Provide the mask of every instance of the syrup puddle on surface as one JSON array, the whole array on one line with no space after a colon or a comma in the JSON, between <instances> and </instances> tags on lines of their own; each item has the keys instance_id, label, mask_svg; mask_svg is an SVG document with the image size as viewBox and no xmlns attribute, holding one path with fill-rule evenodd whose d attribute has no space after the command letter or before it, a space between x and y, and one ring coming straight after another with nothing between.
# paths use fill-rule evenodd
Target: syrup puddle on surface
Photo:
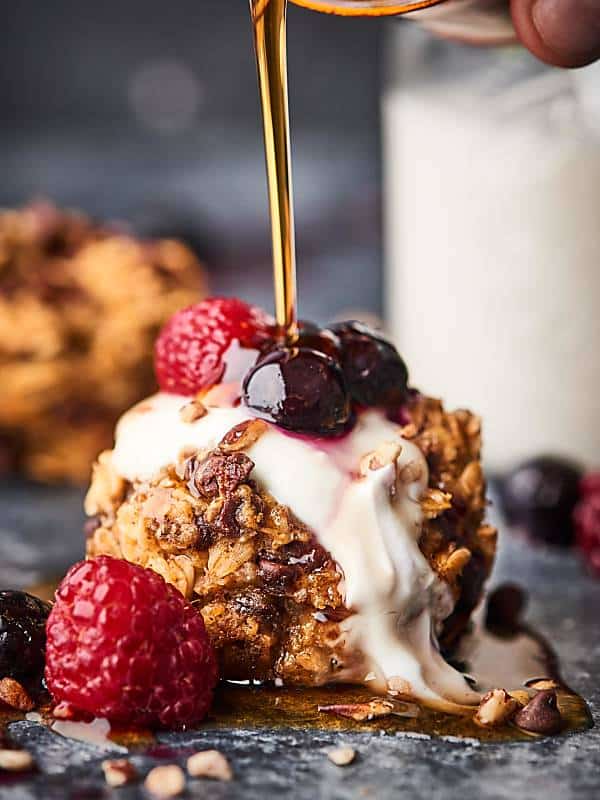
<instances>
[{"instance_id":1,"label":"syrup puddle on surface","mask_svg":"<svg viewBox=\"0 0 600 800\"><path fill-rule=\"evenodd\" d=\"M540 738L511 724L496 728L482 728L473 721L474 708L463 715L452 715L419 705L399 700L389 698L394 705L392 713L370 720L360 721L319 711L319 707L342 704L366 703L376 698L367 686L340 685L316 688L297 688L227 682L218 687L211 713L200 728L237 729L243 728L298 729L317 729L341 732L384 732L388 734L476 740L483 742L517 742ZM536 679L551 679L556 682L558 705L566 725L561 735L590 728L593 722L586 702L561 681L556 655L543 637L516 620L511 628L499 635L484 626L485 612L481 610L473 616L472 631L464 636L449 660L474 679L478 691L484 692L491 688L534 692L525 685ZM11 723L26 719L46 725L57 734L105 747L121 747L133 751L145 751L157 745L154 735L148 730L109 725L105 719L86 722L55 720L49 707L45 706L27 715L0 709L0 743ZM53 595L53 583L49 583L28 590L48 598ZM500 593L497 589L491 600Z\"/></svg>"}]
</instances>

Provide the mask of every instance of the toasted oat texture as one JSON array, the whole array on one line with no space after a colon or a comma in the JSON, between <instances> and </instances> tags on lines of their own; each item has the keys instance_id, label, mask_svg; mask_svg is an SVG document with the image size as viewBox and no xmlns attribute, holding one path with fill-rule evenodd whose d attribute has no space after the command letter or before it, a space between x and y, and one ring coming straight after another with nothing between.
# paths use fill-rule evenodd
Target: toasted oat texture
<instances>
[{"instance_id":1,"label":"toasted oat texture","mask_svg":"<svg viewBox=\"0 0 600 800\"><path fill-rule=\"evenodd\" d=\"M219 449L184 457L150 482L128 484L115 475L109 451L100 455L86 502L89 557L107 553L154 569L196 604L219 655L221 676L232 679L283 680L289 684L320 685L361 669L360 654L345 653L339 640L339 623L351 613L343 604L338 567L308 528L252 481L253 462L242 450L245 441L254 441L261 431L257 427L227 435ZM420 546L432 567L449 586L458 604L441 635L445 645L461 633L478 599L494 558L495 531L483 523L485 486L479 461L480 431L478 419L465 411L446 413L438 400L417 396L408 410L413 422L402 431L422 449L430 468L429 488L421 500L425 522ZM364 468L378 468L389 454L381 453Z\"/></svg>"},{"instance_id":2,"label":"toasted oat texture","mask_svg":"<svg viewBox=\"0 0 600 800\"><path fill-rule=\"evenodd\" d=\"M205 292L204 274L194 255L182 244L169 240L142 242L94 225L84 215L62 211L42 202L17 211L0 211L0 371L3 377L0 401L0 471L17 469L39 480L85 482L97 452L110 445L115 421L123 410L153 390L152 347L159 328L175 310L199 300Z\"/></svg>"}]
</instances>

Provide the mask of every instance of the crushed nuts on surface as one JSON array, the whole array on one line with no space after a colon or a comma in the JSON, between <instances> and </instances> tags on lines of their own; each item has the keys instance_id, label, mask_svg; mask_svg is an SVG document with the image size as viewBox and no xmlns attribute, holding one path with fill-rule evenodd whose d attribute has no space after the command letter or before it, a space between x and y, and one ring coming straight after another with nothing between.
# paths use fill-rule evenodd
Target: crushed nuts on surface
<instances>
[{"instance_id":1,"label":"crushed nuts on surface","mask_svg":"<svg viewBox=\"0 0 600 800\"><path fill-rule=\"evenodd\" d=\"M220 752L216 750L209 750L198 752L189 757L186 764L189 775L193 777L203 777L223 781L231 781L233 777L232 771L229 763L226 757Z\"/></svg>"},{"instance_id":2,"label":"crushed nuts on surface","mask_svg":"<svg viewBox=\"0 0 600 800\"><path fill-rule=\"evenodd\" d=\"M555 690L560 688L560 686L555 680L548 678L541 678L528 681L525 685L529 688L538 691L551 690Z\"/></svg>"},{"instance_id":3,"label":"crushed nuts on surface","mask_svg":"<svg viewBox=\"0 0 600 800\"><path fill-rule=\"evenodd\" d=\"M484 695L474 716L474 721L479 725L483 727L494 727L502 725L508 722L516 713L520 707L518 701L503 689L495 689Z\"/></svg>"},{"instance_id":4,"label":"crushed nuts on surface","mask_svg":"<svg viewBox=\"0 0 600 800\"><path fill-rule=\"evenodd\" d=\"M33 759L30 753L24 750L0 749L0 770L18 772L30 770L34 764Z\"/></svg>"},{"instance_id":5,"label":"crushed nuts on surface","mask_svg":"<svg viewBox=\"0 0 600 800\"><path fill-rule=\"evenodd\" d=\"M326 713L351 719L358 722L368 721L392 714L395 708L394 702L385 700L375 699L366 703L338 704L317 707L319 712Z\"/></svg>"},{"instance_id":6,"label":"crushed nuts on surface","mask_svg":"<svg viewBox=\"0 0 600 800\"><path fill-rule=\"evenodd\" d=\"M356 751L352 748L348 746L343 746L334 749L328 752L327 756L330 761L337 766L342 767L350 765L356 759Z\"/></svg>"},{"instance_id":7,"label":"crushed nuts on surface","mask_svg":"<svg viewBox=\"0 0 600 800\"><path fill-rule=\"evenodd\" d=\"M139 777L138 773L134 765L126 759L116 759L103 761L101 765L107 785L114 788L122 786L134 781Z\"/></svg>"},{"instance_id":8,"label":"crushed nuts on surface","mask_svg":"<svg viewBox=\"0 0 600 800\"><path fill-rule=\"evenodd\" d=\"M178 765L166 765L156 767L151 770L146 777L144 784L147 791L154 796L158 798L167 798L176 797L183 793L186 784L184 772Z\"/></svg>"}]
</instances>

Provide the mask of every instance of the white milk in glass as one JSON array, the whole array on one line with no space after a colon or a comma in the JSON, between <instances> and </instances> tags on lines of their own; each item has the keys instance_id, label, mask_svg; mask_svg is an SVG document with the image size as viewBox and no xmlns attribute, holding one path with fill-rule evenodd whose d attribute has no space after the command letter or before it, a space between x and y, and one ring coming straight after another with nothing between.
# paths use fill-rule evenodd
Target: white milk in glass
<instances>
[{"instance_id":1,"label":"white milk in glass","mask_svg":"<svg viewBox=\"0 0 600 800\"><path fill-rule=\"evenodd\" d=\"M600 67L571 72L545 67L519 47L479 48L438 40L409 24L394 24L391 31L388 58L389 79L383 102L384 172L386 191L386 311L389 328L410 367L413 385L442 396L449 406L469 406L484 417L485 459L493 469L503 470L521 459L548 452L580 459L588 466L600 465L600 92Z\"/></svg>"}]
</instances>

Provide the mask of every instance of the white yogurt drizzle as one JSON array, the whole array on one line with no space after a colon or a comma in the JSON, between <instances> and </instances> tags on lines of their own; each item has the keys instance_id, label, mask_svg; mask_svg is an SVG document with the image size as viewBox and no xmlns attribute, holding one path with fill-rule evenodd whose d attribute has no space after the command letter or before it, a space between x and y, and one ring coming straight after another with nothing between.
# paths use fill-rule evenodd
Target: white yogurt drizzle
<instances>
[{"instance_id":1,"label":"white yogurt drizzle","mask_svg":"<svg viewBox=\"0 0 600 800\"><path fill-rule=\"evenodd\" d=\"M419 499L428 482L427 464L419 448L399 435L399 427L374 410L361 413L352 432L338 440L312 439L290 435L273 425L246 451L255 464L253 478L279 502L290 507L297 517L312 529L322 546L330 552L343 573L342 589L346 605L355 612L340 626L347 653L363 653L360 674L341 669L338 680L371 681L374 673L380 689L393 677L409 683L414 697L439 708L456 711L457 705L474 705L481 696L469 688L467 681L440 656L434 632L453 609L449 589L439 580L418 547L422 521ZM180 458L183 451L213 449L233 426L253 417L245 407L230 407L227 386L221 386L203 398L209 413L193 423L183 422L179 412L190 398L160 393L138 404L123 416L117 427L113 462L118 474L130 481L146 481ZM390 441L402 447L396 463L360 473L362 457ZM410 464L408 479L402 481L402 469Z\"/></svg>"}]
</instances>

